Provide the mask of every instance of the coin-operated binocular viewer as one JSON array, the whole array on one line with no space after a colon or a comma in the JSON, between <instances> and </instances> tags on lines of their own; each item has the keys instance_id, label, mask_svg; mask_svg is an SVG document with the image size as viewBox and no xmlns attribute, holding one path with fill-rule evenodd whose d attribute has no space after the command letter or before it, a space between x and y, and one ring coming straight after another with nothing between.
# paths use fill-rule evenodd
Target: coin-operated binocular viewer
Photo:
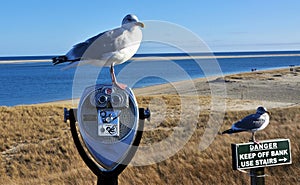
<instances>
[{"instance_id":1,"label":"coin-operated binocular viewer","mask_svg":"<svg viewBox=\"0 0 300 185\"><path fill-rule=\"evenodd\" d=\"M98 184L118 184L118 176L126 167L134 156L140 142L142 136L145 119L150 117L150 110L141 108L139 109L133 92L129 88L123 89L113 85L95 85L85 89L81 98L77 109L65 110L65 121L69 120L73 139L77 149L83 160L98 178ZM81 138L79 136L76 126L76 122L78 123L78 127Z\"/></svg>"}]
</instances>

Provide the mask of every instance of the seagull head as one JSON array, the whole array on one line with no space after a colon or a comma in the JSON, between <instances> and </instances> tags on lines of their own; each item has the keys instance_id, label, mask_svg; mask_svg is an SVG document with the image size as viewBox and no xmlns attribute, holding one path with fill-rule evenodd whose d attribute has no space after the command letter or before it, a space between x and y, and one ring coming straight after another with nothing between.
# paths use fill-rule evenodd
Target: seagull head
<instances>
[{"instance_id":1,"label":"seagull head","mask_svg":"<svg viewBox=\"0 0 300 185\"><path fill-rule=\"evenodd\" d=\"M129 14L125 16L122 21L122 26L131 26L135 25L140 27L143 28L144 28L144 25L141 21L140 23L136 15L130 14Z\"/></svg>"},{"instance_id":2,"label":"seagull head","mask_svg":"<svg viewBox=\"0 0 300 185\"><path fill-rule=\"evenodd\" d=\"M265 107L260 106L260 107L257 108L256 112L257 114L261 114L268 113L270 116L270 114Z\"/></svg>"}]
</instances>

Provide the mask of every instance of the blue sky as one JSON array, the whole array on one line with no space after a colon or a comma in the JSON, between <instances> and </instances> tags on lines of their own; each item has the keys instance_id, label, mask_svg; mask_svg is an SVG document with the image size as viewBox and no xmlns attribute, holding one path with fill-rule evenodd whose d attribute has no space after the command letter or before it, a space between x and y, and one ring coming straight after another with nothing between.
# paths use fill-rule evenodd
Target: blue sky
<instances>
[{"instance_id":1,"label":"blue sky","mask_svg":"<svg viewBox=\"0 0 300 185\"><path fill-rule=\"evenodd\" d=\"M154 0L150 1L132 0L128 1L120 0L111 1L89 0L85 1L79 0L53 0L49 1L35 0L5 0L1 2L0 21L1 25L0 34L0 56L41 55L56 55L66 53L73 45L101 32L119 26L123 17L129 13L133 13L137 15L141 21L146 20L159 20L171 22L182 26L198 35L213 51L230 51L285 50L300 50L300 0L273 1L261 0L241 1L243 0L219 0L202 1L198 0L182 1L164 1ZM142 53L151 51L151 48L143 48L138 52Z\"/></svg>"}]
</instances>

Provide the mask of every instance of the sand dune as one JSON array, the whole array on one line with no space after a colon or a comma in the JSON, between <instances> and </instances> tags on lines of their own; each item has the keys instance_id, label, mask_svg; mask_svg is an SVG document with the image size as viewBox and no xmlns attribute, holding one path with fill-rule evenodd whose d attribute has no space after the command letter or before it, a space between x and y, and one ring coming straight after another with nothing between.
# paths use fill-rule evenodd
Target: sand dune
<instances>
[{"instance_id":1,"label":"sand dune","mask_svg":"<svg viewBox=\"0 0 300 185\"><path fill-rule=\"evenodd\" d=\"M296 68L293 72L288 69L268 71L260 71L227 76L223 78L197 79L192 82L196 88L196 92L187 88L187 82L175 82L179 84L168 84L138 89L134 89L140 107L149 107L152 112L152 118L146 124L141 146L147 146L160 141L168 137L173 133L179 131L180 110L182 106L181 100L187 101L189 106L184 108L190 109L191 114L199 111L199 116L185 117L184 123L195 123L195 129L190 139L177 153L166 160L155 164L144 166L129 166L119 177L119 184L200 184L250 184L250 177L246 174L232 170L230 144L235 143L247 142L252 134L248 133L241 133L233 135L215 135L211 144L204 150L200 150L199 146L202 142L206 142L202 137L206 129L215 125L207 125L213 114L211 108L213 99L226 102L225 113L220 126L219 132L230 127L232 123L253 112L258 105L265 105L272 114L270 124L265 130L257 133L257 140L280 138L289 138L291 141L293 164L284 166L270 167L266 169L266 184L300 184L300 162L300 137L299 132L300 126L300 79L300 69ZM96 178L82 161L72 141L69 125L63 122L63 107L70 108L77 105L69 101L62 101L35 105L8 107L0 107L0 149L1 155L0 184L96 184ZM225 97L212 97L210 87L217 87L225 85L227 93ZM200 105L200 111L194 108Z\"/></svg>"}]
</instances>

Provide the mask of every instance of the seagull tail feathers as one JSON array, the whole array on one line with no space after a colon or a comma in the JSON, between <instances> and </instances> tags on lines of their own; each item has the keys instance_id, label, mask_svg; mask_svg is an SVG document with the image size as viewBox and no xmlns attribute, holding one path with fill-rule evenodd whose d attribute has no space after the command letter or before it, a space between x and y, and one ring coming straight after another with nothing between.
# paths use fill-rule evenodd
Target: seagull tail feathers
<instances>
[{"instance_id":1,"label":"seagull tail feathers","mask_svg":"<svg viewBox=\"0 0 300 185\"><path fill-rule=\"evenodd\" d=\"M224 131L223 130L222 135L225 134L230 134L234 133L232 129L229 129Z\"/></svg>"},{"instance_id":2,"label":"seagull tail feathers","mask_svg":"<svg viewBox=\"0 0 300 185\"><path fill-rule=\"evenodd\" d=\"M237 130L229 129L224 131L223 130L222 135L225 134L229 134L241 132L246 131L244 130Z\"/></svg>"},{"instance_id":3,"label":"seagull tail feathers","mask_svg":"<svg viewBox=\"0 0 300 185\"><path fill-rule=\"evenodd\" d=\"M52 59L52 63L55 65L69 61L68 60L68 59L64 54L63 56L53 57Z\"/></svg>"},{"instance_id":4,"label":"seagull tail feathers","mask_svg":"<svg viewBox=\"0 0 300 185\"><path fill-rule=\"evenodd\" d=\"M68 62L72 63L80 61L80 58L72 59L72 60L67 57L66 55L61 55L63 56L53 57L52 59L52 63L55 65L66 62Z\"/></svg>"}]
</instances>

